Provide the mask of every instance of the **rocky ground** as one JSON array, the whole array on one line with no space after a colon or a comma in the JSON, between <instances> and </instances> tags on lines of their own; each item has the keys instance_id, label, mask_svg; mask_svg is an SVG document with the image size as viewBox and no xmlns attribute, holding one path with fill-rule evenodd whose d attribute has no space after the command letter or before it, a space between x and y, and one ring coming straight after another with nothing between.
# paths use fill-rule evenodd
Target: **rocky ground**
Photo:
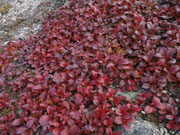
<instances>
[{"instance_id":1,"label":"rocky ground","mask_svg":"<svg viewBox=\"0 0 180 135\"><path fill-rule=\"evenodd\" d=\"M24 38L31 34L33 34L37 32L40 28L42 18L44 18L48 14L50 10L55 9L64 3L67 0L1 0L0 3L0 43L5 44L9 41L15 40L19 38Z\"/></svg>"},{"instance_id":2,"label":"rocky ground","mask_svg":"<svg viewBox=\"0 0 180 135\"><path fill-rule=\"evenodd\" d=\"M55 9L67 1L65 0L1 0L0 3L0 43L4 45L9 41L13 41L20 38L27 38L29 35L37 33L40 29L41 24L41 20L46 16L50 10ZM172 134L173 135L175 134L180 135L180 132L174 133L176 132L169 132L167 129L160 125L155 123L144 120L140 117L137 117L137 119L135 123L131 125L131 130L128 134L124 130L124 135L168 135ZM132 93L123 94L131 98L134 98L137 93L132 92Z\"/></svg>"}]
</instances>

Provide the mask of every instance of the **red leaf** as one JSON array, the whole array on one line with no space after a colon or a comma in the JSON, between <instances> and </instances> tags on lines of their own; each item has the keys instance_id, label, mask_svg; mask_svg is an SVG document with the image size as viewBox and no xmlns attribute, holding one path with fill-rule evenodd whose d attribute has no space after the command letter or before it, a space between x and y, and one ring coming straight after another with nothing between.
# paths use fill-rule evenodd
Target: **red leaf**
<instances>
[{"instance_id":1,"label":"red leaf","mask_svg":"<svg viewBox=\"0 0 180 135\"><path fill-rule=\"evenodd\" d=\"M26 133L27 128L23 127L21 127L17 129L16 133L18 134L22 134Z\"/></svg>"},{"instance_id":2,"label":"red leaf","mask_svg":"<svg viewBox=\"0 0 180 135\"><path fill-rule=\"evenodd\" d=\"M151 59L147 56L143 56L143 59L148 62L150 62Z\"/></svg>"},{"instance_id":3,"label":"red leaf","mask_svg":"<svg viewBox=\"0 0 180 135\"><path fill-rule=\"evenodd\" d=\"M54 97L53 100L55 103L59 103L60 101L61 100L57 97Z\"/></svg>"},{"instance_id":4,"label":"red leaf","mask_svg":"<svg viewBox=\"0 0 180 135\"><path fill-rule=\"evenodd\" d=\"M79 67L77 64L72 64L74 65L70 65L66 66L66 69L69 70L75 69Z\"/></svg>"},{"instance_id":5,"label":"red leaf","mask_svg":"<svg viewBox=\"0 0 180 135\"><path fill-rule=\"evenodd\" d=\"M63 105L69 110L70 110L70 107L67 101L63 101L62 104Z\"/></svg>"},{"instance_id":6,"label":"red leaf","mask_svg":"<svg viewBox=\"0 0 180 135\"><path fill-rule=\"evenodd\" d=\"M67 122L70 127L74 125L75 122L73 121L75 120L69 119Z\"/></svg>"},{"instance_id":7,"label":"red leaf","mask_svg":"<svg viewBox=\"0 0 180 135\"><path fill-rule=\"evenodd\" d=\"M131 110L131 114L134 115L136 115L136 113L141 111L142 109L142 108L138 106L139 107L136 107Z\"/></svg>"},{"instance_id":8,"label":"red leaf","mask_svg":"<svg viewBox=\"0 0 180 135\"><path fill-rule=\"evenodd\" d=\"M61 72L61 82L64 82L66 79L67 75L64 71L62 74Z\"/></svg>"},{"instance_id":9,"label":"red leaf","mask_svg":"<svg viewBox=\"0 0 180 135\"><path fill-rule=\"evenodd\" d=\"M123 114L123 118L126 119L132 118L131 117L131 115L127 112Z\"/></svg>"},{"instance_id":10,"label":"red leaf","mask_svg":"<svg viewBox=\"0 0 180 135\"><path fill-rule=\"evenodd\" d=\"M176 59L172 59L168 61L168 63L173 64L175 64L177 62Z\"/></svg>"},{"instance_id":11,"label":"red leaf","mask_svg":"<svg viewBox=\"0 0 180 135\"><path fill-rule=\"evenodd\" d=\"M176 116L178 113L178 111L176 107L171 110L172 114L172 115Z\"/></svg>"},{"instance_id":12,"label":"red leaf","mask_svg":"<svg viewBox=\"0 0 180 135\"><path fill-rule=\"evenodd\" d=\"M66 128L62 130L60 135L69 135L69 132L67 128Z\"/></svg>"},{"instance_id":13,"label":"red leaf","mask_svg":"<svg viewBox=\"0 0 180 135\"><path fill-rule=\"evenodd\" d=\"M176 52L176 49L174 48L168 48L166 55L167 58L171 58Z\"/></svg>"},{"instance_id":14,"label":"red leaf","mask_svg":"<svg viewBox=\"0 0 180 135\"><path fill-rule=\"evenodd\" d=\"M97 78L98 74L96 71L93 70L91 71L93 76L91 77L95 80Z\"/></svg>"},{"instance_id":15,"label":"red leaf","mask_svg":"<svg viewBox=\"0 0 180 135\"><path fill-rule=\"evenodd\" d=\"M39 135L43 135L47 134L47 130L43 129L42 129L39 134Z\"/></svg>"},{"instance_id":16,"label":"red leaf","mask_svg":"<svg viewBox=\"0 0 180 135\"><path fill-rule=\"evenodd\" d=\"M64 67L62 68L66 67L66 63L63 61L61 62L60 63L60 67Z\"/></svg>"},{"instance_id":17,"label":"red leaf","mask_svg":"<svg viewBox=\"0 0 180 135\"><path fill-rule=\"evenodd\" d=\"M141 82L146 83L144 82L149 82L149 77L146 77L142 76L141 78Z\"/></svg>"},{"instance_id":18,"label":"red leaf","mask_svg":"<svg viewBox=\"0 0 180 135\"><path fill-rule=\"evenodd\" d=\"M69 71L71 72L68 72L69 77L74 78L75 78L75 73L73 71Z\"/></svg>"},{"instance_id":19,"label":"red leaf","mask_svg":"<svg viewBox=\"0 0 180 135\"><path fill-rule=\"evenodd\" d=\"M6 78L2 77L0 79L0 85L4 86L5 84L5 79Z\"/></svg>"},{"instance_id":20,"label":"red leaf","mask_svg":"<svg viewBox=\"0 0 180 135\"><path fill-rule=\"evenodd\" d=\"M108 135L112 135L113 133L111 127L107 127L106 130L106 134Z\"/></svg>"},{"instance_id":21,"label":"red leaf","mask_svg":"<svg viewBox=\"0 0 180 135\"><path fill-rule=\"evenodd\" d=\"M56 128L60 127L61 126L59 122L55 122L54 125Z\"/></svg>"},{"instance_id":22,"label":"red leaf","mask_svg":"<svg viewBox=\"0 0 180 135\"><path fill-rule=\"evenodd\" d=\"M6 101L4 99L0 99L0 103L6 104Z\"/></svg>"},{"instance_id":23,"label":"red leaf","mask_svg":"<svg viewBox=\"0 0 180 135\"><path fill-rule=\"evenodd\" d=\"M153 99L151 104L156 107L160 109L164 109L165 107L165 105L161 103L159 98L154 96L153 95Z\"/></svg>"},{"instance_id":24,"label":"red leaf","mask_svg":"<svg viewBox=\"0 0 180 135\"><path fill-rule=\"evenodd\" d=\"M37 85L32 88L35 90L42 90L43 89L42 85Z\"/></svg>"},{"instance_id":25,"label":"red leaf","mask_svg":"<svg viewBox=\"0 0 180 135\"><path fill-rule=\"evenodd\" d=\"M41 126L47 127L48 126L49 116L47 115L42 115L40 119L39 120L39 124L40 122Z\"/></svg>"},{"instance_id":26,"label":"red leaf","mask_svg":"<svg viewBox=\"0 0 180 135\"><path fill-rule=\"evenodd\" d=\"M123 80L121 80L119 84L120 86L124 86L125 85L125 81Z\"/></svg>"},{"instance_id":27,"label":"red leaf","mask_svg":"<svg viewBox=\"0 0 180 135\"><path fill-rule=\"evenodd\" d=\"M180 68L179 65L174 65L169 68L170 72L174 73L178 71L179 71Z\"/></svg>"},{"instance_id":28,"label":"red leaf","mask_svg":"<svg viewBox=\"0 0 180 135\"><path fill-rule=\"evenodd\" d=\"M47 109L48 114L54 114L54 110L52 106L48 106Z\"/></svg>"},{"instance_id":29,"label":"red leaf","mask_svg":"<svg viewBox=\"0 0 180 135\"><path fill-rule=\"evenodd\" d=\"M45 91L41 92L41 93L39 97L40 99L44 99L46 96L46 91Z\"/></svg>"},{"instance_id":30,"label":"red leaf","mask_svg":"<svg viewBox=\"0 0 180 135\"><path fill-rule=\"evenodd\" d=\"M180 67L179 63L180 55L180 35L177 24L178 20L177 13L180 9L177 5L177 0L167 0L158 5L150 0L142 1L144 0L92 0L87 2L80 0L71 0L71 2L58 10L53 12L43 23L42 31L37 35L32 36L26 40L19 40L16 42L10 42L4 47L0 47L0 93L12 91L18 95L19 99L13 98L9 95L0 94L0 114L2 109L14 110L14 104L18 102L18 107L24 110L18 114L14 112L7 116L0 116L0 134L16 134L15 131L19 130L20 134L32 134L38 130L43 129L40 133L44 134L49 131L56 135L67 134L77 135L84 134L107 134L112 135L115 129L113 124L119 124L124 126L125 130L129 130L129 124L135 121L133 115L143 107L147 113L153 113L157 109L162 116L160 119L173 120L167 124L173 129L177 129L179 125L179 109L178 111L179 100L171 101L169 93L163 93L162 90L170 83L176 84L170 88L171 93L178 91L180 78ZM137 100L135 102L141 105L141 107L137 106L128 98L117 96L118 92L110 87L115 84L122 91L138 91L138 85L152 92L142 94L137 96ZM153 17L144 15L147 14L147 6L152 6L151 10ZM118 105L116 110L111 108ZM179 94L174 96L178 98ZM152 97L152 103L150 103Z\"/></svg>"},{"instance_id":31,"label":"red leaf","mask_svg":"<svg viewBox=\"0 0 180 135\"><path fill-rule=\"evenodd\" d=\"M180 72L178 72L177 71L176 76L179 80L180 82Z\"/></svg>"},{"instance_id":32,"label":"red leaf","mask_svg":"<svg viewBox=\"0 0 180 135\"><path fill-rule=\"evenodd\" d=\"M131 69L131 66L129 65L127 66L123 66L121 67L125 70Z\"/></svg>"},{"instance_id":33,"label":"red leaf","mask_svg":"<svg viewBox=\"0 0 180 135\"><path fill-rule=\"evenodd\" d=\"M114 121L115 121L115 123L120 125L121 123L122 125L122 117L121 116L117 116Z\"/></svg>"},{"instance_id":34,"label":"red leaf","mask_svg":"<svg viewBox=\"0 0 180 135\"><path fill-rule=\"evenodd\" d=\"M34 86L34 84L30 83L28 83L27 86L27 88L33 88Z\"/></svg>"},{"instance_id":35,"label":"red leaf","mask_svg":"<svg viewBox=\"0 0 180 135\"><path fill-rule=\"evenodd\" d=\"M165 119L172 120L174 119L174 116L172 115L166 115L165 117L167 118Z\"/></svg>"},{"instance_id":36,"label":"red leaf","mask_svg":"<svg viewBox=\"0 0 180 135\"><path fill-rule=\"evenodd\" d=\"M125 65L129 64L129 60L127 59L122 59L120 63L124 65Z\"/></svg>"},{"instance_id":37,"label":"red leaf","mask_svg":"<svg viewBox=\"0 0 180 135\"><path fill-rule=\"evenodd\" d=\"M69 86L73 85L74 84L74 80L73 79L69 79L68 82Z\"/></svg>"},{"instance_id":38,"label":"red leaf","mask_svg":"<svg viewBox=\"0 0 180 135\"><path fill-rule=\"evenodd\" d=\"M60 135L60 128L55 128L52 132L53 135Z\"/></svg>"},{"instance_id":39,"label":"red leaf","mask_svg":"<svg viewBox=\"0 0 180 135\"><path fill-rule=\"evenodd\" d=\"M146 92L144 95L145 98L148 99L152 97L152 93L150 92Z\"/></svg>"},{"instance_id":40,"label":"red leaf","mask_svg":"<svg viewBox=\"0 0 180 135\"><path fill-rule=\"evenodd\" d=\"M174 101L173 98L169 98L169 99L168 103L172 105L174 105Z\"/></svg>"},{"instance_id":41,"label":"red leaf","mask_svg":"<svg viewBox=\"0 0 180 135\"><path fill-rule=\"evenodd\" d=\"M110 68L116 66L112 63L108 63L107 68Z\"/></svg>"},{"instance_id":42,"label":"red leaf","mask_svg":"<svg viewBox=\"0 0 180 135\"><path fill-rule=\"evenodd\" d=\"M108 126L109 123L107 119L106 118L103 122L104 125Z\"/></svg>"},{"instance_id":43,"label":"red leaf","mask_svg":"<svg viewBox=\"0 0 180 135\"><path fill-rule=\"evenodd\" d=\"M83 86L87 86L89 84L90 80L91 79L87 77L87 78L84 79L82 83Z\"/></svg>"},{"instance_id":44,"label":"red leaf","mask_svg":"<svg viewBox=\"0 0 180 135\"><path fill-rule=\"evenodd\" d=\"M147 25L148 29L151 29L149 30L154 29L154 24L153 26L152 22L147 22Z\"/></svg>"},{"instance_id":45,"label":"red leaf","mask_svg":"<svg viewBox=\"0 0 180 135\"><path fill-rule=\"evenodd\" d=\"M27 127L30 128L31 128L34 123L34 120L29 120L26 124Z\"/></svg>"},{"instance_id":46,"label":"red leaf","mask_svg":"<svg viewBox=\"0 0 180 135\"><path fill-rule=\"evenodd\" d=\"M56 72L53 76L53 81L57 83L58 85L61 81L61 76Z\"/></svg>"},{"instance_id":47,"label":"red leaf","mask_svg":"<svg viewBox=\"0 0 180 135\"><path fill-rule=\"evenodd\" d=\"M150 106L146 106L144 110L147 114L154 113L156 110L154 107Z\"/></svg>"},{"instance_id":48,"label":"red leaf","mask_svg":"<svg viewBox=\"0 0 180 135\"><path fill-rule=\"evenodd\" d=\"M147 89L151 88L150 87L150 84L148 83L144 83L142 86L142 88Z\"/></svg>"},{"instance_id":49,"label":"red leaf","mask_svg":"<svg viewBox=\"0 0 180 135\"><path fill-rule=\"evenodd\" d=\"M178 125L179 124L177 124L173 121L169 121L167 125L166 125L168 129L170 129L179 130L180 128Z\"/></svg>"},{"instance_id":50,"label":"red leaf","mask_svg":"<svg viewBox=\"0 0 180 135\"><path fill-rule=\"evenodd\" d=\"M74 99L76 104L80 104L83 100L83 96L80 94L75 94Z\"/></svg>"},{"instance_id":51,"label":"red leaf","mask_svg":"<svg viewBox=\"0 0 180 135\"><path fill-rule=\"evenodd\" d=\"M91 65L90 65L92 70L94 70L98 69L99 64L97 63L91 63Z\"/></svg>"},{"instance_id":52,"label":"red leaf","mask_svg":"<svg viewBox=\"0 0 180 135\"><path fill-rule=\"evenodd\" d=\"M113 134L116 135L122 135L122 132L121 131L117 131Z\"/></svg>"},{"instance_id":53,"label":"red leaf","mask_svg":"<svg viewBox=\"0 0 180 135\"><path fill-rule=\"evenodd\" d=\"M94 98L93 103L98 106L99 104L99 100L95 99Z\"/></svg>"},{"instance_id":54,"label":"red leaf","mask_svg":"<svg viewBox=\"0 0 180 135\"><path fill-rule=\"evenodd\" d=\"M159 65L157 66L162 66L166 63L166 59L159 59L157 63Z\"/></svg>"},{"instance_id":55,"label":"red leaf","mask_svg":"<svg viewBox=\"0 0 180 135\"><path fill-rule=\"evenodd\" d=\"M123 126L126 132L129 132L130 131L130 127L128 123L123 123Z\"/></svg>"},{"instance_id":56,"label":"red leaf","mask_svg":"<svg viewBox=\"0 0 180 135\"><path fill-rule=\"evenodd\" d=\"M12 123L13 126L16 126L21 124L21 120L19 119L15 119Z\"/></svg>"},{"instance_id":57,"label":"red leaf","mask_svg":"<svg viewBox=\"0 0 180 135\"><path fill-rule=\"evenodd\" d=\"M99 76L96 80L100 83L104 84L105 83L105 79L103 77Z\"/></svg>"},{"instance_id":58,"label":"red leaf","mask_svg":"<svg viewBox=\"0 0 180 135\"><path fill-rule=\"evenodd\" d=\"M128 118L128 123L134 123L135 122L135 118L132 116L129 120Z\"/></svg>"},{"instance_id":59,"label":"red leaf","mask_svg":"<svg viewBox=\"0 0 180 135\"><path fill-rule=\"evenodd\" d=\"M159 113L162 114L166 114L170 112L169 110L165 109L161 110L159 110Z\"/></svg>"},{"instance_id":60,"label":"red leaf","mask_svg":"<svg viewBox=\"0 0 180 135\"><path fill-rule=\"evenodd\" d=\"M166 82L166 78L162 76L159 76L157 79L158 81L164 83L162 82Z\"/></svg>"},{"instance_id":61,"label":"red leaf","mask_svg":"<svg viewBox=\"0 0 180 135\"><path fill-rule=\"evenodd\" d=\"M0 130L2 130L6 128L6 125L4 124L0 124Z\"/></svg>"}]
</instances>

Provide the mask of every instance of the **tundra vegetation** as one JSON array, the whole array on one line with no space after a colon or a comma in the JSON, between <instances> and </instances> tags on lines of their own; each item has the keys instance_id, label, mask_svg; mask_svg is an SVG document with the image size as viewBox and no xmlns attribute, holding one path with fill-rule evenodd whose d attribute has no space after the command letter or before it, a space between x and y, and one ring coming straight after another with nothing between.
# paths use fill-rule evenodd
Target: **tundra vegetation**
<instances>
[{"instance_id":1,"label":"tundra vegetation","mask_svg":"<svg viewBox=\"0 0 180 135\"><path fill-rule=\"evenodd\" d=\"M31 36L26 39L8 43L5 47L0 46L0 133L5 135L9 134L14 135L18 134L29 135L36 133L40 130L44 133L52 132L53 135L59 135L96 134L101 135L105 134L110 135L121 135L121 131L115 130L117 126L123 126L127 133L130 129L130 124L135 122L135 117L142 109L147 115L154 114L160 122L164 122L167 128L173 130L180 130L180 93L179 89L180 81L180 28L179 17L180 13L179 0L164 0L159 3L152 0L71 0L70 2L61 7L57 10L51 12L48 17L44 19L41 31L37 34ZM134 100L118 94L118 91L125 92L138 91L140 86L145 90L139 93Z\"/></svg>"}]
</instances>

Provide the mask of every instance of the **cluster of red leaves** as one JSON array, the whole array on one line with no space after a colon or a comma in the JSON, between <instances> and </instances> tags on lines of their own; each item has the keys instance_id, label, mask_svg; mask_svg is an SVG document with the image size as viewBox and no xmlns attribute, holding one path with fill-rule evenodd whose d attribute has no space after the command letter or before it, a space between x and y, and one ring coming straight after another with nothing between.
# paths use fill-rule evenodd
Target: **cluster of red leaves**
<instances>
[{"instance_id":1,"label":"cluster of red leaves","mask_svg":"<svg viewBox=\"0 0 180 135\"><path fill-rule=\"evenodd\" d=\"M51 132L55 135L97 134L120 135L121 131L115 131L115 126L122 125L127 132L130 129L129 124L135 121L134 115L144 107L146 113L154 113L158 108L161 120L168 119L167 127L170 129L180 130L178 111L179 101L174 101L169 95L162 92L170 83L177 84L180 80L180 46L179 22L178 17L180 9L178 5L178 0L164 1L160 4L154 1L147 0L73 0L50 14L48 18L44 20L41 32L27 39L9 43L6 48L0 47L0 130L1 134L26 134L31 135L41 129L42 134L47 132ZM138 91L138 85L150 91L138 94L137 99L134 103L129 99L122 96L117 96L117 91ZM5 110L10 110L7 115L1 113ZM113 89L111 85L115 85L118 89ZM151 103L147 105L147 100L152 101ZM10 96L8 93L15 94ZM172 89L176 91L177 87Z\"/></svg>"}]
</instances>

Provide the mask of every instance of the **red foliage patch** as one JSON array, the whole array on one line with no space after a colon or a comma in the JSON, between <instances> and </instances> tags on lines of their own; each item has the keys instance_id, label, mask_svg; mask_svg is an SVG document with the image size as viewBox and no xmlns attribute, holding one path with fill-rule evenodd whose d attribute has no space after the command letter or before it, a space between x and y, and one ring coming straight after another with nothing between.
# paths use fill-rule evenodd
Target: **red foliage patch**
<instances>
[{"instance_id":1,"label":"red foliage patch","mask_svg":"<svg viewBox=\"0 0 180 135\"><path fill-rule=\"evenodd\" d=\"M176 130L180 129L180 119L178 109L179 102L172 99L170 94L162 92L171 83L175 84L171 91L176 91L180 80L180 65L179 61L180 57L180 39L178 19L179 9L177 0L168 1L164 1L160 4L151 0L101 0L83 1L73 0L68 4L61 7L56 11L52 12L43 22L42 31L26 40L19 40L15 42L9 42L5 48L0 47L0 130L1 134L26 134L31 135L41 129L42 135L47 132L51 132L55 135L96 134L121 135L121 131L115 131L114 126L123 125L126 131L130 131L130 124L135 122L134 115L142 109L147 113L153 113L159 111L160 119L167 121L167 128ZM140 93L134 103L129 99L122 96L117 96L117 91L138 91L138 85L147 90L148 92Z\"/></svg>"}]
</instances>

